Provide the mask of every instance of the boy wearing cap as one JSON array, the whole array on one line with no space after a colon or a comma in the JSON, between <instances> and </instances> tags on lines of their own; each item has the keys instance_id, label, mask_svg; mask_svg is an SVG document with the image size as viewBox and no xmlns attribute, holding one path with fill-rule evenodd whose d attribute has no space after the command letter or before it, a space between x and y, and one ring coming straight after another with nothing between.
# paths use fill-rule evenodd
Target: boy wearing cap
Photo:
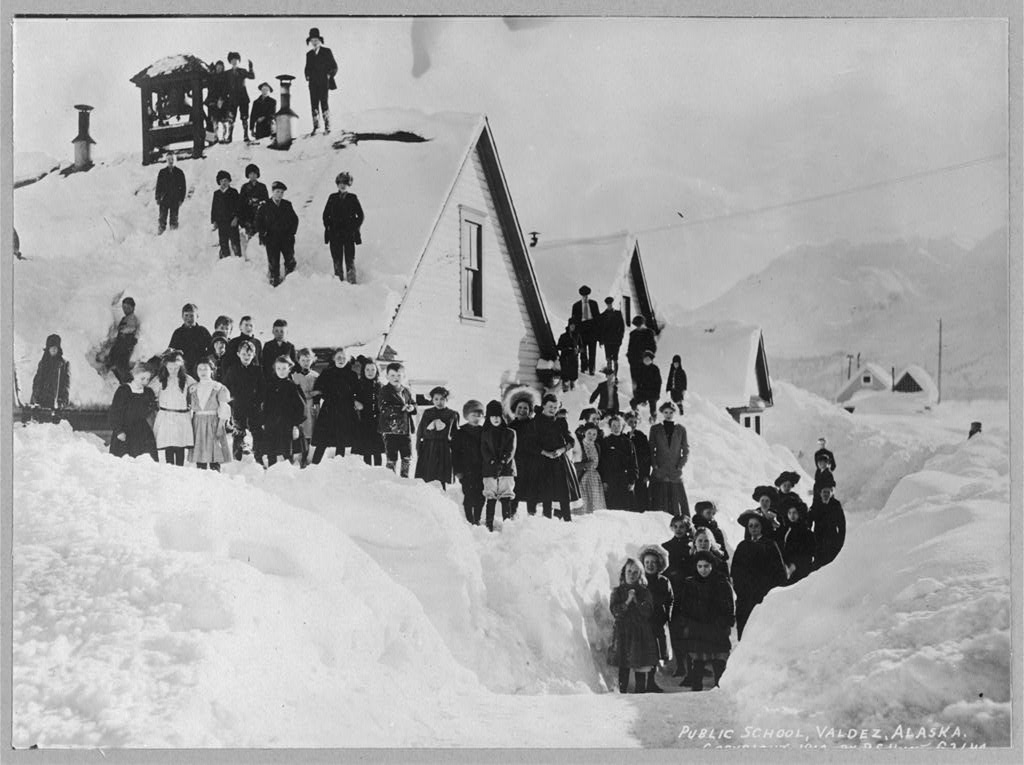
<instances>
[{"instance_id":1,"label":"boy wearing cap","mask_svg":"<svg viewBox=\"0 0 1024 765\"><path fill-rule=\"evenodd\" d=\"M605 298L606 309L601 316L601 342L604 347L607 369L618 374L618 358L621 344L625 334L625 323L621 311L614 309L614 299L610 296Z\"/></svg>"},{"instance_id":2,"label":"boy wearing cap","mask_svg":"<svg viewBox=\"0 0 1024 765\"><path fill-rule=\"evenodd\" d=\"M483 462L481 445L483 430L484 405L478 400L468 400L463 407L463 413L466 423L453 433L451 444L451 453L453 470L456 478L460 481L463 494L463 505L466 518L469 523L479 526L485 502L483 492Z\"/></svg>"},{"instance_id":3,"label":"boy wearing cap","mask_svg":"<svg viewBox=\"0 0 1024 765\"><path fill-rule=\"evenodd\" d=\"M216 178L219 188L214 192L211 209L211 223L214 230L218 231L220 247L220 259L225 258L232 254L240 258L241 254L238 225L239 203L239 195L237 190L231 188L231 175L226 171L222 170L217 173Z\"/></svg>"},{"instance_id":4,"label":"boy wearing cap","mask_svg":"<svg viewBox=\"0 0 1024 765\"><path fill-rule=\"evenodd\" d=\"M659 407L664 421L650 427L650 440L652 471L650 492L652 508L674 515L690 515L689 508L682 477L683 468L688 460L689 449L686 430L683 425L675 423L674 418L677 410L674 402L666 401Z\"/></svg>"},{"instance_id":5,"label":"boy wearing cap","mask_svg":"<svg viewBox=\"0 0 1024 765\"><path fill-rule=\"evenodd\" d=\"M649 420L652 424L655 420L661 390L662 378L659 368L654 364L654 352L650 350L645 350L641 366L635 371L634 388L634 396L630 403L631 409L636 409L639 403L647 403L649 411Z\"/></svg>"},{"instance_id":6,"label":"boy wearing cap","mask_svg":"<svg viewBox=\"0 0 1024 765\"><path fill-rule=\"evenodd\" d=\"M324 120L324 133L330 133L330 117L328 99L329 90L337 89L334 78L339 69L330 49L323 46L323 39L318 28L311 28L306 43L313 47L307 52L304 72L309 88L313 127L312 134L316 133L319 127L319 113L322 112Z\"/></svg>"},{"instance_id":7,"label":"boy wearing cap","mask_svg":"<svg viewBox=\"0 0 1024 765\"><path fill-rule=\"evenodd\" d=\"M171 230L175 230L178 226L178 211L187 194L186 181L183 171L175 165L175 154L169 151L166 155L166 166L160 169L156 182L155 197L159 209L158 226L158 234L162 234L166 229L169 214Z\"/></svg>"},{"instance_id":8,"label":"boy wearing cap","mask_svg":"<svg viewBox=\"0 0 1024 765\"><path fill-rule=\"evenodd\" d=\"M294 253L295 237L299 221L291 203L283 198L287 187L282 181L273 181L270 200L260 206L256 214L256 227L261 243L265 245L268 262L269 282L275 287L283 281L280 272L280 262L283 255L286 275L295 270L296 264Z\"/></svg>"},{"instance_id":9,"label":"boy wearing cap","mask_svg":"<svg viewBox=\"0 0 1024 765\"><path fill-rule=\"evenodd\" d=\"M580 344L580 372L593 375L596 367L596 352L600 314L597 302L589 298L591 291L590 286L584 285L579 288L580 300L573 304L571 316L579 330Z\"/></svg>"},{"instance_id":10,"label":"boy wearing cap","mask_svg":"<svg viewBox=\"0 0 1024 765\"><path fill-rule=\"evenodd\" d=\"M247 180L241 187L239 194L239 208L238 215L240 227L242 253L248 260L247 249L249 241L256 233L255 222L256 214L260 206L270 198L266 185L259 181L260 175L260 168L254 164L249 164L245 170Z\"/></svg>"},{"instance_id":11,"label":"boy wearing cap","mask_svg":"<svg viewBox=\"0 0 1024 765\"><path fill-rule=\"evenodd\" d=\"M212 351L211 343L212 339L208 330L197 322L198 309L193 303L186 303L182 309L183 324L174 331L167 347L180 350L184 360L187 374L195 377L195 364L201 359L208 357Z\"/></svg>"},{"instance_id":12,"label":"boy wearing cap","mask_svg":"<svg viewBox=\"0 0 1024 765\"><path fill-rule=\"evenodd\" d=\"M358 197L349 191L354 179L349 172L340 172L336 178L337 192L330 195L323 211L324 240L329 246L334 265L334 273L343 281L347 281L352 284L356 284L355 265L355 246L361 243L360 228L365 218Z\"/></svg>"},{"instance_id":13,"label":"boy wearing cap","mask_svg":"<svg viewBox=\"0 0 1024 765\"><path fill-rule=\"evenodd\" d=\"M228 109L227 113L228 131L226 140L227 144L232 141L234 124L236 115L240 115L244 134L244 139L248 144L249 140L248 124L249 96L245 84L245 80L254 78L252 61L248 60L248 69L241 69L237 66L241 61L239 52L228 52L228 62L230 67L226 73L228 98Z\"/></svg>"},{"instance_id":14,"label":"boy wearing cap","mask_svg":"<svg viewBox=\"0 0 1024 765\"><path fill-rule=\"evenodd\" d=\"M261 82L258 87L260 94L252 104L249 119L249 126L253 141L258 141L263 138L273 136L275 132L275 116L277 109L277 101L269 94L274 90L268 82Z\"/></svg>"}]
</instances>

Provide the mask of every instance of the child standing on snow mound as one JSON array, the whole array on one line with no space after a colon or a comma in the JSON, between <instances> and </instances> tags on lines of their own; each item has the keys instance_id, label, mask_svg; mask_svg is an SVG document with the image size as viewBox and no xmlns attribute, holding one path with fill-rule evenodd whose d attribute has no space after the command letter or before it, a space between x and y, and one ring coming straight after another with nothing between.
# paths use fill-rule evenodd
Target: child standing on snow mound
<instances>
[{"instance_id":1,"label":"child standing on snow mound","mask_svg":"<svg viewBox=\"0 0 1024 765\"><path fill-rule=\"evenodd\" d=\"M354 179L349 172L340 172L336 178L337 192L330 195L323 211L324 241L329 245L335 274L340 279L352 284L356 284L355 257L355 246L362 243L360 229L365 217L357 196L349 191Z\"/></svg>"},{"instance_id":2,"label":"child standing on snow mound","mask_svg":"<svg viewBox=\"0 0 1024 765\"><path fill-rule=\"evenodd\" d=\"M107 355L106 364L107 368L111 370L120 383L127 383L132 379L129 370L131 360L131 356L137 343L137 337L140 326L138 317L135 313L135 300L130 297L125 297L121 304L123 315L116 327L114 338Z\"/></svg>"},{"instance_id":3,"label":"child standing on snow mound","mask_svg":"<svg viewBox=\"0 0 1024 765\"><path fill-rule=\"evenodd\" d=\"M313 393L319 395L321 400L320 412L314 425L312 440L314 447L312 459L313 464L320 464L327 449L333 447L337 457L344 457L347 449L357 443L357 379L349 363L347 354L343 348L337 348L332 355L332 364L323 370L313 385Z\"/></svg>"},{"instance_id":4,"label":"child standing on snow mound","mask_svg":"<svg viewBox=\"0 0 1024 765\"><path fill-rule=\"evenodd\" d=\"M132 368L130 381L119 386L114 395L109 412L109 421L111 429L110 453L118 457L126 455L133 457L149 454L155 462L157 458L156 442L149 420L150 415L158 409L155 395L149 384L152 378L152 372L148 365L140 362Z\"/></svg>"},{"instance_id":5,"label":"child standing on snow mound","mask_svg":"<svg viewBox=\"0 0 1024 765\"><path fill-rule=\"evenodd\" d=\"M248 258L248 246L250 241L256 234L256 215L261 205L269 200L269 195L266 185L259 181L260 173L259 166L250 163L245 169L246 181L241 187L239 193L239 216L241 249L244 257Z\"/></svg>"},{"instance_id":6,"label":"child standing on snow mound","mask_svg":"<svg viewBox=\"0 0 1024 765\"><path fill-rule=\"evenodd\" d=\"M682 683L695 691L705 690L704 679L706 666L711 665L713 687L717 687L731 650L730 632L735 620L733 593L728 580L715 570L714 557L707 551L698 551L695 555L695 574L684 581L681 591L676 594L676 608L684 625L678 650L686 654L689 671Z\"/></svg>"},{"instance_id":7,"label":"child standing on snow mound","mask_svg":"<svg viewBox=\"0 0 1024 765\"><path fill-rule=\"evenodd\" d=\"M652 508L674 515L684 515L689 516L690 512L683 482L682 471L688 460L689 448L686 429L683 425L675 423L676 405L669 400L661 405L662 422L651 427L650 434L651 462L652 466L650 494Z\"/></svg>"},{"instance_id":8,"label":"child standing on snow mound","mask_svg":"<svg viewBox=\"0 0 1024 765\"><path fill-rule=\"evenodd\" d=\"M454 432L451 443L452 465L456 477L460 482L462 488L464 513L468 522L475 525L480 525L484 503L483 486L483 461L481 443L483 428L484 407L480 401L470 400L463 405L463 413L466 423Z\"/></svg>"},{"instance_id":9,"label":"child standing on snow mound","mask_svg":"<svg viewBox=\"0 0 1024 765\"><path fill-rule=\"evenodd\" d=\"M452 482L452 467L451 444L452 435L458 426L459 418L457 413L447 408L447 400L451 393L442 386L436 386L429 392L433 406L424 411L417 430L417 462L415 477L429 483L435 480L440 481L443 490Z\"/></svg>"},{"instance_id":10,"label":"child standing on snow mound","mask_svg":"<svg viewBox=\"0 0 1024 765\"><path fill-rule=\"evenodd\" d=\"M830 479L824 482L809 514L813 527L815 542L815 550L813 568L816 570L832 562L838 555L845 543L846 525L844 512L840 503L834 496L835 481Z\"/></svg>"},{"instance_id":11,"label":"child standing on snow mound","mask_svg":"<svg viewBox=\"0 0 1024 765\"><path fill-rule=\"evenodd\" d=\"M282 256L284 261L285 276L293 272L297 266L295 258L295 240L299 219L290 202L283 198L287 187L282 181L273 181L270 200L260 205L256 214L256 229L261 243L265 245L268 262L268 277L272 286L277 287L283 280L280 271Z\"/></svg>"},{"instance_id":12,"label":"child standing on snow mound","mask_svg":"<svg viewBox=\"0 0 1024 765\"><path fill-rule=\"evenodd\" d=\"M249 143L248 121L249 97L245 84L245 79L254 79L254 73L252 61L248 60L248 69L241 69L238 65L241 60L239 52L228 52L228 63L230 68L226 72L228 101L226 114L227 130L226 142L231 144L233 137L233 131L236 115L240 116L244 135L244 140Z\"/></svg>"},{"instance_id":13,"label":"child standing on snow mound","mask_svg":"<svg viewBox=\"0 0 1024 765\"><path fill-rule=\"evenodd\" d=\"M381 407L381 383L378 365L374 360L368 358L363 362L362 375L358 380L356 391L357 429L355 453L361 455L366 465L382 466L382 457L385 451L384 440L378 429Z\"/></svg>"},{"instance_id":14,"label":"child standing on snow mound","mask_svg":"<svg viewBox=\"0 0 1024 765\"><path fill-rule=\"evenodd\" d=\"M617 413L613 413L609 419L610 434L601 441L601 455L599 470L603 484L606 504L609 509L624 510L632 510L635 503L633 490L637 479L637 461L632 441L623 431L623 418Z\"/></svg>"},{"instance_id":15,"label":"child standing on snow mound","mask_svg":"<svg viewBox=\"0 0 1024 765\"><path fill-rule=\"evenodd\" d=\"M660 397L662 378L659 368L654 364L655 353L649 350L644 352L642 362L635 373L634 390L634 396L630 403L630 408L635 410L640 403L647 403L649 412L649 422L654 423L656 419L658 410L658 401Z\"/></svg>"},{"instance_id":16,"label":"child standing on snow mound","mask_svg":"<svg viewBox=\"0 0 1024 765\"><path fill-rule=\"evenodd\" d=\"M520 503L525 503L528 515L535 515L537 502L536 495L537 474L540 452L533 416L535 404L535 393L529 388L520 388L509 396L509 406L512 416L509 426L516 434L515 469L515 496L511 511L513 518Z\"/></svg>"},{"instance_id":17,"label":"child standing on snow mound","mask_svg":"<svg viewBox=\"0 0 1024 765\"><path fill-rule=\"evenodd\" d=\"M186 179L182 170L175 166L175 154L170 150L166 155L166 166L160 169L158 173L155 191L155 200L158 206L158 235L165 232L168 222L168 215L171 230L177 230L179 208L187 195Z\"/></svg>"},{"instance_id":18,"label":"child standing on snow mound","mask_svg":"<svg viewBox=\"0 0 1024 765\"><path fill-rule=\"evenodd\" d=\"M268 82L261 82L258 87L260 94L252 104L250 115L250 128L253 140L257 141L274 135L276 131L274 117L277 110L277 101L269 95L274 91L272 87Z\"/></svg>"},{"instance_id":19,"label":"child standing on snow mound","mask_svg":"<svg viewBox=\"0 0 1024 765\"><path fill-rule=\"evenodd\" d=\"M600 473L601 449L598 443L599 428L597 424L589 422L583 427L582 436L578 445L579 466L583 469L578 471L578 478L584 506L583 511L588 514L606 507L606 502Z\"/></svg>"},{"instance_id":20,"label":"child standing on snow mound","mask_svg":"<svg viewBox=\"0 0 1024 765\"><path fill-rule=\"evenodd\" d=\"M292 462L293 443L299 436L300 431L299 427L305 418L304 402L299 387L289 378L292 367L292 361L287 355L281 355L274 362L274 376L267 384L263 405L264 450L267 457L267 467L273 466L279 458Z\"/></svg>"},{"instance_id":21,"label":"child standing on snow mound","mask_svg":"<svg viewBox=\"0 0 1024 765\"><path fill-rule=\"evenodd\" d=\"M608 652L609 665L618 667L618 684L620 693L627 693L630 671L634 672L635 681L634 693L646 693L648 673L659 663L659 648L650 623L654 608L653 596L648 588L642 567L636 559L628 558L621 569L619 585L611 591L609 607L614 619L612 642Z\"/></svg>"},{"instance_id":22,"label":"child standing on snow mound","mask_svg":"<svg viewBox=\"0 0 1024 765\"><path fill-rule=\"evenodd\" d=\"M628 508L636 512L645 512L649 507L649 483L651 472L651 455L649 439L639 428L639 418L636 412L631 410L624 415L625 423L629 430L628 434L636 457L637 475L633 490L634 503L632 507Z\"/></svg>"},{"instance_id":23,"label":"child standing on snow mound","mask_svg":"<svg viewBox=\"0 0 1024 765\"><path fill-rule=\"evenodd\" d=\"M234 434L233 455L235 460L242 460L246 431L252 435L254 459L258 462L262 463L261 438L261 414L265 390L265 378L261 368L255 361L256 347L252 341L245 339L237 347L237 360L231 363L225 376L225 383L231 395L232 429ZM241 324L244 329L246 323L243 319Z\"/></svg>"},{"instance_id":24,"label":"child standing on snow mound","mask_svg":"<svg viewBox=\"0 0 1024 765\"><path fill-rule=\"evenodd\" d=\"M559 504L558 517L565 522L571 521L570 504L580 499L581 495L579 482L568 455L574 444L574 440L570 434L566 421L557 419L556 414L559 407L557 397L551 394L545 394L542 400L542 409L534 420L539 455L536 473L536 497L540 502L544 516L551 519L555 501Z\"/></svg>"},{"instance_id":25,"label":"child standing on snow mound","mask_svg":"<svg viewBox=\"0 0 1024 765\"><path fill-rule=\"evenodd\" d=\"M673 586L664 574L668 566L668 556L662 548L656 545L648 545L640 551L639 557L644 569L647 584L653 599L653 609L650 619L651 628L657 642L660 661L649 671L647 679L647 692L660 693L664 691L655 682L656 667L670 659L669 642L666 630L672 610L674 597Z\"/></svg>"},{"instance_id":26,"label":"child standing on snow mound","mask_svg":"<svg viewBox=\"0 0 1024 765\"><path fill-rule=\"evenodd\" d=\"M500 501L502 509L502 521L508 521L514 517L513 501L516 485L516 469L517 437L516 432L505 422L501 401L493 400L487 404L481 442L482 472L483 478L483 493L486 503L487 528L493 531L493 524L496 502Z\"/></svg>"},{"instance_id":27,"label":"child standing on snow mound","mask_svg":"<svg viewBox=\"0 0 1024 765\"><path fill-rule=\"evenodd\" d=\"M196 369L198 381L189 387L189 404L192 414L194 441L192 460L199 469L210 469L218 472L222 463L230 462L232 455L228 440L227 428L231 418L230 395L227 387L214 379L215 364L210 358L198 362Z\"/></svg>"},{"instance_id":28,"label":"child standing on snow mound","mask_svg":"<svg viewBox=\"0 0 1024 765\"><path fill-rule=\"evenodd\" d=\"M299 442L300 464L304 468L308 463L308 451L312 439L314 424L319 408L319 395L314 389L315 383L320 374L311 369L316 356L310 348L303 348L298 353L298 367L292 374L291 379L299 388L303 395L305 418L302 423Z\"/></svg>"},{"instance_id":29,"label":"child standing on snow mound","mask_svg":"<svg viewBox=\"0 0 1024 765\"><path fill-rule=\"evenodd\" d=\"M211 342L212 338L208 330L198 323L198 309L195 304L187 303L182 307L182 317L183 323L172 334L168 348L175 349L182 354L185 364L185 371L189 374L194 373L196 364L200 359L208 357L212 353Z\"/></svg>"},{"instance_id":30,"label":"child standing on snow mound","mask_svg":"<svg viewBox=\"0 0 1024 765\"><path fill-rule=\"evenodd\" d=\"M47 337L43 355L39 362L34 379L30 403L35 406L57 411L66 408L69 402L70 376L70 366L68 361L64 359L60 335L52 334Z\"/></svg>"},{"instance_id":31,"label":"child standing on snow mound","mask_svg":"<svg viewBox=\"0 0 1024 765\"><path fill-rule=\"evenodd\" d=\"M574 389L579 373L580 340L576 320L570 319L564 331L557 342L557 349L559 353L559 369L563 392Z\"/></svg>"},{"instance_id":32,"label":"child standing on snow mound","mask_svg":"<svg viewBox=\"0 0 1024 765\"><path fill-rule=\"evenodd\" d=\"M189 406L189 389L197 381L187 374L183 353L173 348L165 352L161 359L160 371L152 384L158 403L158 409L153 427L157 449L165 452L165 463L184 466L186 449L193 448L194 438L191 413Z\"/></svg>"},{"instance_id":33,"label":"child standing on snow mound","mask_svg":"<svg viewBox=\"0 0 1024 765\"><path fill-rule=\"evenodd\" d=\"M226 171L222 170L217 173L216 179L219 188L214 192L211 208L211 224L218 233L219 239L219 255L221 259L234 255L240 257L241 251L239 228L239 192L231 187L231 175Z\"/></svg>"},{"instance_id":34,"label":"child standing on snow mound","mask_svg":"<svg viewBox=\"0 0 1024 765\"><path fill-rule=\"evenodd\" d=\"M835 459L833 454L830 450L826 448L826 439L822 437L817 440L818 448L814 455L814 460L816 468L812 493L812 504L818 496L822 485L828 480L834 480L833 473L836 467Z\"/></svg>"},{"instance_id":35,"label":"child standing on snow mound","mask_svg":"<svg viewBox=\"0 0 1024 765\"><path fill-rule=\"evenodd\" d=\"M394 471L397 461L401 458L400 476L404 478L408 476L411 459L411 437L413 430L413 419L416 413L415 400L410 390L402 384L403 367L400 363L392 362L386 368L387 383L381 390L379 430L384 438L388 470Z\"/></svg>"}]
</instances>

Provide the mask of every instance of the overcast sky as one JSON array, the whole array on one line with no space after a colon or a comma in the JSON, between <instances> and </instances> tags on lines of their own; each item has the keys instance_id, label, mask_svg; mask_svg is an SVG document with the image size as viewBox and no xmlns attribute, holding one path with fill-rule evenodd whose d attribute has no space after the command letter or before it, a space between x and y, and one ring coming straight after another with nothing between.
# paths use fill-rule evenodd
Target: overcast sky
<instances>
[{"instance_id":1,"label":"overcast sky","mask_svg":"<svg viewBox=\"0 0 1024 765\"><path fill-rule=\"evenodd\" d=\"M187 51L211 62L234 50L254 62L258 82L284 72L301 77L308 27L317 25L340 65L339 88L331 96L334 113L392 106L487 113L524 231L539 230L544 240L638 229L656 299L693 308L790 248L809 243L950 236L968 245L1007 222L1007 160L1002 157L947 171L942 169L1005 153L1007 138L1006 24L997 20L565 19L526 23L493 19L238 19L217 20L15 20L15 152L40 151L69 160L78 124L73 103L92 103L96 159L139 149L140 109L132 75L165 55ZM300 78L293 103L302 131L309 130L308 95ZM825 195L819 202L789 204Z\"/></svg>"}]
</instances>

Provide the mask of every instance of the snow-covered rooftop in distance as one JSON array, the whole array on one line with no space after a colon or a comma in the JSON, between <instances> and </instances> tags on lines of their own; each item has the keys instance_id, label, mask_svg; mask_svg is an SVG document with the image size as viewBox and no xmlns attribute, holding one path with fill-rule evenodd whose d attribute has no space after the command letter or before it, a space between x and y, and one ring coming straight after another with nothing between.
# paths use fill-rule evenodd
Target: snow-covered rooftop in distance
<instances>
[{"instance_id":1,"label":"snow-covered rooftop in distance","mask_svg":"<svg viewBox=\"0 0 1024 765\"><path fill-rule=\"evenodd\" d=\"M908 373L918 384L923 390L918 394L935 402L938 398L938 389L931 375L922 367L916 364L909 364L896 374L896 378L897 384Z\"/></svg>"},{"instance_id":2,"label":"snow-covered rooftop in distance","mask_svg":"<svg viewBox=\"0 0 1024 765\"><path fill-rule=\"evenodd\" d=\"M852 372L850 377L842 386L837 393L835 397L837 401L842 401L850 396L850 391L857 391L862 386L861 379L865 373L870 373L874 379L891 388L891 371L874 362L865 362Z\"/></svg>"},{"instance_id":3,"label":"snow-covered rooftop in distance","mask_svg":"<svg viewBox=\"0 0 1024 765\"><path fill-rule=\"evenodd\" d=\"M687 378L687 388L723 407L737 407L748 406L753 398L760 396L756 370L756 360L762 336L760 327L734 322L720 322L715 324L682 326L666 324L658 338L658 351L656 361L665 380L673 356L679 353Z\"/></svg>"},{"instance_id":4,"label":"snow-covered rooftop in distance","mask_svg":"<svg viewBox=\"0 0 1024 765\"><path fill-rule=\"evenodd\" d=\"M585 284L592 289L591 297L604 309L603 299L610 295L618 297L612 290L629 267L630 259L636 243L636 236L624 231L603 237L557 240L542 242L530 249L531 258L549 313L563 322L570 316L572 304L580 299L579 288Z\"/></svg>"},{"instance_id":5,"label":"snow-covered rooftop in distance","mask_svg":"<svg viewBox=\"0 0 1024 765\"><path fill-rule=\"evenodd\" d=\"M149 66L145 68L132 77L131 81L137 83L142 80L155 77L194 71L209 72L209 66L201 59L191 54L180 53L163 57Z\"/></svg>"}]
</instances>

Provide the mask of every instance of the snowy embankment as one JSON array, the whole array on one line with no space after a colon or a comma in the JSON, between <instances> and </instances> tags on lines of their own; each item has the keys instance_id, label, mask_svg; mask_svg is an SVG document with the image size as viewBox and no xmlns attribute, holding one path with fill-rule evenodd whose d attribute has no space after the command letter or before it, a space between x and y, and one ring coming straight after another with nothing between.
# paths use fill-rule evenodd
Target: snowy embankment
<instances>
[{"instance_id":1,"label":"snowy embankment","mask_svg":"<svg viewBox=\"0 0 1024 765\"><path fill-rule=\"evenodd\" d=\"M25 186L38 181L59 168L61 164L59 160L43 152L15 152L14 157L14 188Z\"/></svg>"},{"instance_id":2,"label":"snowy embankment","mask_svg":"<svg viewBox=\"0 0 1024 765\"><path fill-rule=\"evenodd\" d=\"M917 471L900 480L879 515L852 528L841 556L832 565L789 589L773 591L754 613L746 629L757 638L743 642L733 656L721 686L736 696L739 717L749 724L817 731L827 740L829 728L877 730L899 745L971 744L1009 745L1011 708L1010 581L1008 438L1003 433L978 436L955 447L944 447ZM948 726L945 740L921 731Z\"/></svg>"}]
</instances>

